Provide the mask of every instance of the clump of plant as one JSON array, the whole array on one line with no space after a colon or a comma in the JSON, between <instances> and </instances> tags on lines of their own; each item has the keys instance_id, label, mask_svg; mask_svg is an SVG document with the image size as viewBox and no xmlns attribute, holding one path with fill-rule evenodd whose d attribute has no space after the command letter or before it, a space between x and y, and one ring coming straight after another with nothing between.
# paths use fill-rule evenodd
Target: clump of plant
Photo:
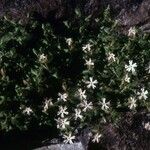
<instances>
[{"instance_id":1,"label":"clump of plant","mask_svg":"<svg viewBox=\"0 0 150 150\"><path fill-rule=\"evenodd\" d=\"M75 140L79 130L87 126L91 128L91 138L93 142L99 142L103 135L101 131L104 124L111 122L115 125L123 112L131 111L135 112L143 108L148 111L150 107L149 99L150 79L150 36L145 34L141 34L139 30L134 28L130 28L128 35L121 35L118 31L118 24L110 18L109 9L107 9L101 17L92 20L91 16L85 17L77 9L75 20L64 22L65 28L65 35L60 35L56 34L50 24L39 22L33 19L28 24L24 25L10 21L5 18L1 20L0 41L0 126L1 130L9 130L17 128L23 129L27 129L31 126L40 126L47 125L51 127L56 126L60 131L65 143L71 143ZM95 24L96 29L92 28L91 24ZM145 129L150 130L147 126Z\"/></svg>"}]
</instances>

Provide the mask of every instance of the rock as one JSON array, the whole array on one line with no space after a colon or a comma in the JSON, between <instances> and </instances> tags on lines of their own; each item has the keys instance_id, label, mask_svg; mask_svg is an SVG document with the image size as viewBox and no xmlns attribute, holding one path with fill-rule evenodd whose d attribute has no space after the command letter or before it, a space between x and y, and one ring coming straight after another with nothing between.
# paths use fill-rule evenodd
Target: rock
<instances>
[{"instance_id":1,"label":"rock","mask_svg":"<svg viewBox=\"0 0 150 150\"><path fill-rule=\"evenodd\" d=\"M40 148L34 149L37 150L85 150L82 144L80 143L82 142L77 142L79 143L67 144L56 144L48 146L45 146Z\"/></svg>"},{"instance_id":2,"label":"rock","mask_svg":"<svg viewBox=\"0 0 150 150\"><path fill-rule=\"evenodd\" d=\"M131 6L130 8L122 9L119 14L116 18L118 19L121 26L129 28L133 26L139 26L141 29L142 30L146 32L150 31L150 0L141 0L140 3L136 3Z\"/></svg>"},{"instance_id":3,"label":"rock","mask_svg":"<svg viewBox=\"0 0 150 150\"><path fill-rule=\"evenodd\" d=\"M96 17L109 5L111 9L112 15L113 17L119 21L121 27L125 29L128 29L133 26L137 26L141 28L142 30L146 32L150 32L150 0L97 0L89 0L85 1L75 0L26 0L14 0L10 1L4 0L0 3L0 7L1 15L2 17L7 11L7 14L13 18L18 19L23 19L23 20L27 19L27 13L31 14L34 12L38 13L40 16L46 18L52 22L56 21L57 22L62 21L68 18L73 18L74 12L74 10L77 6L80 7L83 12L83 13L87 15L92 14L93 17Z\"/></svg>"},{"instance_id":4,"label":"rock","mask_svg":"<svg viewBox=\"0 0 150 150\"><path fill-rule=\"evenodd\" d=\"M77 142L73 144L62 144L61 145L62 141L61 137L55 138L51 139L53 140L48 139L44 141L42 141L42 145L45 146L46 146L46 147L42 147L47 149L47 145L51 145L48 147L52 148L56 148L57 146L58 150L60 149L58 148L62 148L67 147L68 149L66 150L70 150L70 149L72 150L73 147L75 148L73 150L76 150L77 146L78 147L82 150L88 150L88 146L90 139L91 131L89 127L85 127L81 129L81 127L80 129L79 127L76 133L77 134L76 139L79 142ZM61 149L64 150L66 149Z\"/></svg>"},{"instance_id":5,"label":"rock","mask_svg":"<svg viewBox=\"0 0 150 150\"><path fill-rule=\"evenodd\" d=\"M150 131L144 128L145 123L150 122L150 117L149 112L141 111L137 112L139 113L128 112L123 114L120 120L117 124L117 126L116 126L113 124L107 124L103 126L102 131L101 131L103 136L102 137L100 141L100 143L89 143L89 145L88 150L99 150L103 149L112 150L149 150L150 144Z\"/></svg>"},{"instance_id":6,"label":"rock","mask_svg":"<svg viewBox=\"0 0 150 150\"><path fill-rule=\"evenodd\" d=\"M81 141L81 142L83 145L85 149L86 150L88 149L88 144L90 140L91 136L91 132L90 128L86 127L79 132L78 140Z\"/></svg>"}]
</instances>

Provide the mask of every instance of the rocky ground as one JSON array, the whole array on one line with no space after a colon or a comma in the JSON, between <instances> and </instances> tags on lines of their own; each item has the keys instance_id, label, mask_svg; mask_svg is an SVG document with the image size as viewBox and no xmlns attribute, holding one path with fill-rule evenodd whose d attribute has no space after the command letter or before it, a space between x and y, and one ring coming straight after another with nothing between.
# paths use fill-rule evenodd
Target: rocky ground
<instances>
[{"instance_id":1,"label":"rocky ground","mask_svg":"<svg viewBox=\"0 0 150 150\"><path fill-rule=\"evenodd\" d=\"M27 15L33 13L33 12L37 14L41 19L49 21L53 23L53 22L57 22L58 23L68 18L72 18L74 14L74 10L77 6L80 7L83 12L87 15L92 14L94 18L95 17L96 17L109 5L111 9L112 15L114 18L118 20L123 30L121 31L125 32L128 29L133 26L137 26L141 28L144 32L150 32L150 0L81 0L30 0L0 0L0 11L1 11L0 15L2 16L7 13L7 15L15 19L21 19L25 21L27 21Z\"/></svg>"}]
</instances>

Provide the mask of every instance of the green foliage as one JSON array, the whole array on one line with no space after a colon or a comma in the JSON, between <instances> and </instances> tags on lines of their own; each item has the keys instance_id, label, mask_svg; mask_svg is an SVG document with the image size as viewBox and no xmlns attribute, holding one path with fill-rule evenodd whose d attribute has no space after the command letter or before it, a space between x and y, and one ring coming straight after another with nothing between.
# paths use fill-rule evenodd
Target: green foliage
<instances>
[{"instance_id":1,"label":"green foliage","mask_svg":"<svg viewBox=\"0 0 150 150\"><path fill-rule=\"evenodd\" d=\"M8 131L12 129L18 128L22 130L27 129L31 126L37 126L47 125L52 126L56 125L57 112L61 106L67 106L69 114L68 117L71 125L61 131L74 131L79 127L81 128L88 124L92 128L98 130L104 122L103 119L107 122L115 122L119 119L121 112L128 111L133 108L133 112L143 108L149 110L149 93L146 94L147 98L140 98L140 90L143 88L149 92L150 86L150 70L149 66L150 46L150 35L142 34L136 29L136 33L128 36L122 35L118 32L117 22L114 22L110 17L108 8L104 13L104 15L94 20L89 16L85 18L77 8L76 13L76 19L72 21L68 20L64 22L66 29L65 37L55 33L53 29L49 23L42 23L33 19L32 18L28 24L24 25L10 21L5 18L0 20L0 130L4 130ZM83 110L82 105L84 100L81 100L78 91L80 88L86 91L87 101L92 103L94 109L81 113L83 117L82 119L75 122L74 117L74 112L76 108ZM95 89L88 88L86 83L89 79L89 76L98 81ZM128 65L131 59L137 66L134 73L126 70L125 65ZM67 102L62 101L58 101L59 93L68 93ZM131 108L131 104L128 101L131 97L136 99L136 107ZM102 109L103 104L101 103L104 98L109 106L109 109ZM91 59L95 66L86 66L85 64L88 59ZM91 44L91 48L84 48L87 44ZM125 81L126 75L130 78L129 82ZM29 113L25 108L30 108Z\"/></svg>"}]
</instances>

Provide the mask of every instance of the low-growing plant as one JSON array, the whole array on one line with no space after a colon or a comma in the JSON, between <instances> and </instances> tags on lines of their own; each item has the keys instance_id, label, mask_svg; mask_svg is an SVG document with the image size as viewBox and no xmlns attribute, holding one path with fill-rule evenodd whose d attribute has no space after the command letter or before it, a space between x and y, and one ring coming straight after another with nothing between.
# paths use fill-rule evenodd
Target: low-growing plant
<instances>
[{"instance_id":1,"label":"low-growing plant","mask_svg":"<svg viewBox=\"0 0 150 150\"><path fill-rule=\"evenodd\" d=\"M75 140L79 130L87 126L91 128L91 137L93 142L98 142L103 135L101 132L103 125L110 122L116 125L122 113L129 111L135 112L141 109L149 111L150 107L149 99L150 79L150 36L142 33L137 28L130 28L128 35L123 35L118 32L118 22L111 19L108 8L99 18L93 19L92 16L84 17L78 9L76 9L76 17L73 21L68 20L64 22L65 29L63 35L57 34L49 22L40 22L32 19L25 25L11 21L6 18L1 19L0 40L0 130L4 130L8 131L16 128L22 130L30 128L32 126L40 126L47 125L51 127L55 126L59 129L65 143L71 143Z\"/></svg>"}]
</instances>

